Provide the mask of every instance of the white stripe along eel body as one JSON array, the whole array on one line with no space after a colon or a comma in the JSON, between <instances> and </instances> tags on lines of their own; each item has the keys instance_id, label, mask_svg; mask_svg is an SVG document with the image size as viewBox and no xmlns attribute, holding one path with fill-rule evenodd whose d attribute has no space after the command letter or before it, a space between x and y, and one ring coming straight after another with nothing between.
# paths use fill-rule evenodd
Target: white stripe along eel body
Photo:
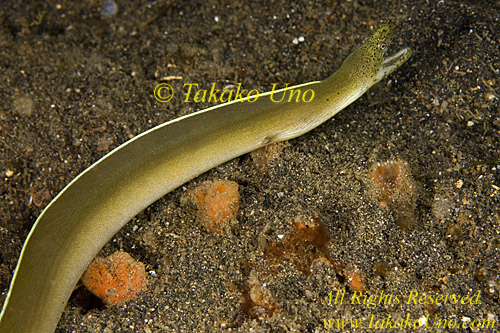
<instances>
[{"instance_id":1,"label":"white stripe along eel body","mask_svg":"<svg viewBox=\"0 0 500 333\"><path fill-rule=\"evenodd\" d=\"M86 268L99 251L129 220L156 200L193 178L229 160L271 143L294 138L307 132L326 121L362 95L372 86L401 66L411 56L411 50L406 48L389 57L384 56L394 34L395 26L387 24L377 29L360 47L347 57L338 70L327 79L288 88L314 91L314 99L309 102L273 102L268 94L261 94L256 102L236 101L226 103L178 118L148 130L118 147L89 167L68 184L45 208L34 224L23 246L0 317L0 333L53 332L76 284ZM281 90L272 97L275 101L288 92Z\"/></svg>"}]
</instances>

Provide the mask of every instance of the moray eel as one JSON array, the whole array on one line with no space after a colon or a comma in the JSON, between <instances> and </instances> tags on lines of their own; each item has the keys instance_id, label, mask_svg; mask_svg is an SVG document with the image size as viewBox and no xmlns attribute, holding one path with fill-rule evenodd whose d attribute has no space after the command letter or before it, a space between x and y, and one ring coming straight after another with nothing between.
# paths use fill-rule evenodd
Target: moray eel
<instances>
[{"instance_id":1,"label":"moray eel","mask_svg":"<svg viewBox=\"0 0 500 333\"><path fill-rule=\"evenodd\" d=\"M311 130L326 121L358 98L372 86L394 71L410 57L411 50L406 48L389 57L384 56L394 34L395 26L387 24L377 29L361 46L346 58L339 69L327 79L275 91L271 99L270 93L263 94L254 102L236 100L178 118L148 130L110 152L79 175L60 192L43 211L34 224L22 249L0 317L0 333L53 332L76 284L87 266L109 239L133 217L153 202L196 176L229 160L268 144L296 137ZM314 98L309 102L287 101L291 90L314 90Z\"/></svg>"}]
</instances>

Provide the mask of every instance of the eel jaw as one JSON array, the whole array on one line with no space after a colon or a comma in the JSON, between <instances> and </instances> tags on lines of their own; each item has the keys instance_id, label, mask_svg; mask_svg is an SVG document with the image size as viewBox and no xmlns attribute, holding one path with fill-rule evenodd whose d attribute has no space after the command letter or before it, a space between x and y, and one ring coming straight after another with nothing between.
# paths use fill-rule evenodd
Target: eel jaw
<instances>
[{"instance_id":1,"label":"eel jaw","mask_svg":"<svg viewBox=\"0 0 500 333\"><path fill-rule=\"evenodd\" d=\"M381 80L393 72L405 62L410 58L412 52L410 48L404 48L395 54L384 59L380 68L377 74L377 81Z\"/></svg>"}]
</instances>

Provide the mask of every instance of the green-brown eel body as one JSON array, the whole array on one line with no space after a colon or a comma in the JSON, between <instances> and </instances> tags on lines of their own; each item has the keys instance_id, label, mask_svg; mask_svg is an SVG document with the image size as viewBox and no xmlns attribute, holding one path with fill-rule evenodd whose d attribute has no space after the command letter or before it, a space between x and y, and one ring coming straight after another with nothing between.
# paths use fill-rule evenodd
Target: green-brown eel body
<instances>
[{"instance_id":1,"label":"green-brown eel body","mask_svg":"<svg viewBox=\"0 0 500 333\"><path fill-rule=\"evenodd\" d=\"M283 93L287 95L281 103L273 102L269 95L261 94L256 102L235 101L206 109L168 122L151 129L118 147L85 170L61 191L43 211L33 226L23 247L0 317L0 333L54 332L70 295L83 272L105 243L139 212L167 193L206 171L236 157L271 143L293 138L313 129L333 116L355 100L373 85L395 70L410 57L411 51L407 47L388 58L383 57L394 32L394 25L383 25L346 59L338 70L327 79L289 88L314 91L314 99L309 102L288 102L289 91L274 92L273 101L280 100Z\"/></svg>"}]
</instances>

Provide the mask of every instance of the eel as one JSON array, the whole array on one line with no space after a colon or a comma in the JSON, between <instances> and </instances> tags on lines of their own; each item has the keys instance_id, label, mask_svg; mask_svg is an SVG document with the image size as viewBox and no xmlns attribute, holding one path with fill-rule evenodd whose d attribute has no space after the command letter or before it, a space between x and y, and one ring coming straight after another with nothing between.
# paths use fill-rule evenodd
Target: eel
<instances>
[{"instance_id":1,"label":"eel","mask_svg":"<svg viewBox=\"0 0 500 333\"><path fill-rule=\"evenodd\" d=\"M262 94L256 101L236 100L209 108L172 120L146 131L111 151L72 180L46 207L35 222L23 246L0 316L0 333L54 332L71 293L84 271L103 246L133 217L159 198L197 176L229 160L271 143L294 138L307 132L329 119L362 95L372 86L401 66L411 56L411 48L405 48L390 56L385 55L396 30L393 24L384 24L379 28L345 59L339 69L328 78ZM296 101L287 94L309 90L308 101Z\"/></svg>"}]
</instances>

